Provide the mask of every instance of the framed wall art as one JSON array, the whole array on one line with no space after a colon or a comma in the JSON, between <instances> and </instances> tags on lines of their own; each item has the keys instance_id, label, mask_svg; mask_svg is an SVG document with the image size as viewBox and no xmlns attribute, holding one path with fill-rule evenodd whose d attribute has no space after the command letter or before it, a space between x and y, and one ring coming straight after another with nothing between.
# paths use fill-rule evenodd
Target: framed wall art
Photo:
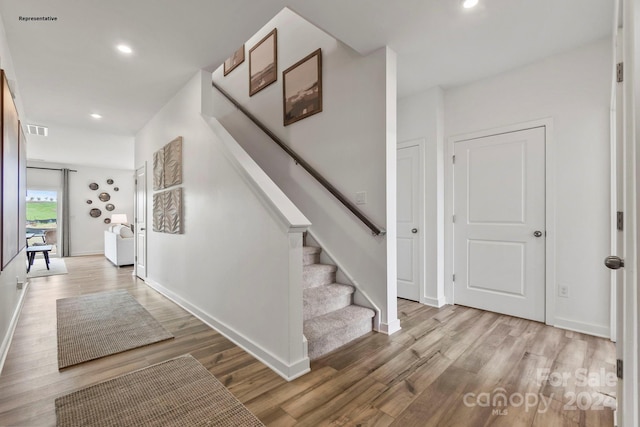
<instances>
[{"instance_id":1,"label":"framed wall art","mask_svg":"<svg viewBox=\"0 0 640 427\"><path fill-rule=\"evenodd\" d=\"M322 60L321 49L318 49L283 72L283 108L284 126L288 125L322 111Z\"/></svg>"},{"instance_id":2,"label":"framed wall art","mask_svg":"<svg viewBox=\"0 0 640 427\"><path fill-rule=\"evenodd\" d=\"M26 210L26 195L27 191L26 172L27 171L26 166L27 158L26 149L26 138L21 124L19 121L19 162L18 185L19 200L18 213L19 220L18 235L18 251L20 252L26 245L26 239L22 238L22 232L26 230L26 221L27 217Z\"/></svg>"},{"instance_id":3,"label":"framed wall art","mask_svg":"<svg viewBox=\"0 0 640 427\"><path fill-rule=\"evenodd\" d=\"M261 40L253 47L249 50L249 95L251 96L273 83L277 80L277 29L274 29Z\"/></svg>"},{"instance_id":4,"label":"framed wall art","mask_svg":"<svg viewBox=\"0 0 640 427\"><path fill-rule=\"evenodd\" d=\"M235 69L235 68L245 61L245 45L243 44L233 55L226 60L224 62L223 72L225 76Z\"/></svg>"},{"instance_id":5,"label":"framed wall art","mask_svg":"<svg viewBox=\"0 0 640 427\"><path fill-rule=\"evenodd\" d=\"M2 130L1 134L2 172L1 203L2 221L2 261L1 265L3 269L18 255L21 243L25 235L21 235L19 214L20 194L18 179L20 167L20 143L18 115L5 74L3 70L1 74Z\"/></svg>"}]
</instances>

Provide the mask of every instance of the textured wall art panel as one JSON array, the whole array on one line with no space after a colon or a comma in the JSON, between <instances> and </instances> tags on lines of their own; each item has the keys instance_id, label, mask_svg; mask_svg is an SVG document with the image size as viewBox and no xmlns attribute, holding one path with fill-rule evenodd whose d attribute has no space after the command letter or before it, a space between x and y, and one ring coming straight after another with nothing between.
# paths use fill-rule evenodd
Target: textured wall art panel
<instances>
[{"instance_id":1,"label":"textured wall art panel","mask_svg":"<svg viewBox=\"0 0 640 427\"><path fill-rule=\"evenodd\" d=\"M182 182L182 137L178 137L169 143L164 147L164 188L166 188L183 183Z\"/></svg>"},{"instance_id":2,"label":"textured wall art panel","mask_svg":"<svg viewBox=\"0 0 640 427\"><path fill-rule=\"evenodd\" d=\"M164 232L172 234L182 234L182 188L176 188L178 189L171 190L164 193Z\"/></svg>"},{"instance_id":3,"label":"textured wall art panel","mask_svg":"<svg viewBox=\"0 0 640 427\"><path fill-rule=\"evenodd\" d=\"M160 232L164 232L164 193L157 193L153 195L153 231Z\"/></svg>"},{"instance_id":4,"label":"textured wall art panel","mask_svg":"<svg viewBox=\"0 0 640 427\"><path fill-rule=\"evenodd\" d=\"M153 190L159 190L183 183L182 182L182 137L178 137L153 154Z\"/></svg>"},{"instance_id":5,"label":"textured wall art panel","mask_svg":"<svg viewBox=\"0 0 640 427\"><path fill-rule=\"evenodd\" d=\"M153 230L157 232L162 232L172 234L182 234L183 225L182 204L182 188L179 188L171 190L153 194Z\"/></svg>"},{"instance_id":6,"label":"textured wall art panel","mask_svg":"<svg viewBox=\"0 0 640 427\"><path fill-rule=\"evenodd\" d=\"M183 141L181 136L179 136L153 154L153 190L161 190L173 186L178 185L182 183L182 149ZM153 197L153 231L174 234L183 234L183 225L182 188L177 188L172 190L155 193Z\"/></svg>"},{"instance_id":7,"label":"textured wall art panel","mask_svg":"<svg viewBox=\"0 0 640 427\"><path fill-rule=\"evenodd\" d=\"M159 190L165 188L164 185L164 148L163 148L153 153L153 190Z\"/></svg>"}]
</instances>

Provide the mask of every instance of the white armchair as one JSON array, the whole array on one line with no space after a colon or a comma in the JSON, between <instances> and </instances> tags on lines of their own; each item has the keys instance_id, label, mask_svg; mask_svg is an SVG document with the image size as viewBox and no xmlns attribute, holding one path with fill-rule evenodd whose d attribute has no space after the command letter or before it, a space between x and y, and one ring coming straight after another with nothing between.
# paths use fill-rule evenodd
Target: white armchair
<instances>
[{"instance_id":1,"label":"white armchair","mask_svg":"<svg viewBox=\"0 0 640 427\"><path fill-rule=\"evenodd\" d=\"M115 225L109 227L104 233L105 242L104 243L104 251L105 257L111 261L115 266L134 265L134 234L128 226L120 225Z\"/></svg>"}]
</instances>

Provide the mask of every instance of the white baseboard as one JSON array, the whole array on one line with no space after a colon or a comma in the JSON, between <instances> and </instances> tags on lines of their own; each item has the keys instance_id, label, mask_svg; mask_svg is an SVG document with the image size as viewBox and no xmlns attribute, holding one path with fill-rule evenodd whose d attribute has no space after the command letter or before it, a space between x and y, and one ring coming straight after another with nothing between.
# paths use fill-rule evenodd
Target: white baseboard
<instances>
[{"instance_id":1,"label":"white baseboard","mask_svg":"<svg viewBox=\"0 0 640 427\"><path fill-rule=\"evenodd\" d=\"M401 330L400 321L398 318L390 323L381 323L379 332L384 333L388 335L390 335Z\"/></svg>"},{"instance_id":2,"label":"white baseboard","mask_svg":"<svg viewBox=\"0 0 640 427\"><path fill-rule=\"evenodd\" d=\"M553 326L556 327L590 335L595 336L606 338L610 338L610 331L609 326L604 326L598 325L582 322L556 317Z\"/></svg>"},{"instance_id":3,"label":"white baseboard","mask_svg":"<svg viewBox=\"0 0 640 427\"><path fill-rule=\"evenodd\" d=\"M422 303L426 305L438 308L440 308L447 304L443 295L442 297L438 298L424 297L423 301Z\"/></svg>"},{"instance_id":4,"label":"white baseboard","mask_svg":"<svg viewBox=\"0 0 640 427\"><path fill-rule=\"evenodd\" d=\"M29 285L29 281L25 281L23 291L19 298L18 303L11 320L9 327L0 347L0 373L1 373L8 353L15 329L17 325L21 312Z\"/></svg>"},{"instance_id":5,"label":"white baseboard","mask_svg":"<svg viewBox=\"0 0 640 427\"><path fill-rule=\"evenodd\" d=\"M305 356L300 360L290 365L244 336L229 326L216 319L193 304L187 301L177 294L152 279L147 277L145 283L169 299L242 348L258 359L287 381L291 381L311 371L309 358Z\"/></svg>"},{"instance_id":6,"label":"white baseboard","mask_svg":"<svg viewBox=\"0 0 640 427\"><path fill-rule=\"evenodd\" d=\"M70 254L70 257L80 256L84 256L103 255L104 257L104 252L102 251L95 252L89 251L91 252L74 252Z\"/></svg>"}]
</instances>

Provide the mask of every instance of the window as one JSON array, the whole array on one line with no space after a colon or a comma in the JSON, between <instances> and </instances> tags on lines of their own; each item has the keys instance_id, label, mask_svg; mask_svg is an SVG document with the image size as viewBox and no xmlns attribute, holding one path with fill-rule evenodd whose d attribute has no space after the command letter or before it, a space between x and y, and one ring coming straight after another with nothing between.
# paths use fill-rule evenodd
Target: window
<instances>
[{"instance_id":1,"label":"window","mask_svg":"<svg viewBox=\"0 0 640 427\"><path fill-rule=\"evenodd\" d=\"M26 233L35 235L28 240L29 247L34 243L43 243L45 232L49 230L57 230L58 226L57 220L58 212L57 191L43 190L27 189L26 204Z\"/></svg>"}]
</instances>

